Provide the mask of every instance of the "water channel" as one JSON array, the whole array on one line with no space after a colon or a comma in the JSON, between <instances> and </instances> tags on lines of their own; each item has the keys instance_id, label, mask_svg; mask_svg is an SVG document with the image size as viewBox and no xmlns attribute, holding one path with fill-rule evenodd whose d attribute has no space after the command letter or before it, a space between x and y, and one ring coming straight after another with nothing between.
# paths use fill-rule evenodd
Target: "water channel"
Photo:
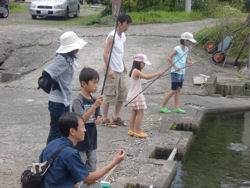
<instances>
[{"instance_id":1,"label":"water channel","mask_svg":"<svg viewBox=\"0 0 250 188\"><path fill-rule=\"evenodd\" d=\"M178 161L178 167L175 179L172 183L171 188L222 188L250 188L250 112L244 113L223 114L211 115L205 115L202 121L199 132L196 136L192 144L190 149L185 158L182 162Z\"/></svg>"}]
</instances>

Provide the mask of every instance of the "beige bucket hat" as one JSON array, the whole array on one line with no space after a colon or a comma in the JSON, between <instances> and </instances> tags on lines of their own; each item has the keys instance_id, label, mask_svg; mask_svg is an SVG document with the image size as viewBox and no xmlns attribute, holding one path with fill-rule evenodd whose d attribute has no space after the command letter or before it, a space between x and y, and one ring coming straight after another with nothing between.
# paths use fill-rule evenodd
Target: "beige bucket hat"
<instances>
[{"instance_id":1,"label":"beige bucket hat","mask_svg":"<svg viewBox=\"0 0 250 188\"><path fill-rule=\"evenodd\" d=\"M194 38L192 33L188 32L185 32L181 34L181 39L188 40L194 43L198 42L194 39Z\"/></svg>"},{"instance_id":2,"label":"beige bucket hat","mask_svg":"<svg viewBox=\"0 0 250 188\"><path fill-rule=\"evenodd\" d=\"M63 33L60 37L60 46L57 50L56 53L67 53L78 49L78 50L85 46L87 43L87 42L77 36L76 33L72 31L70 31Z\"/></svg>"}]
</instances>

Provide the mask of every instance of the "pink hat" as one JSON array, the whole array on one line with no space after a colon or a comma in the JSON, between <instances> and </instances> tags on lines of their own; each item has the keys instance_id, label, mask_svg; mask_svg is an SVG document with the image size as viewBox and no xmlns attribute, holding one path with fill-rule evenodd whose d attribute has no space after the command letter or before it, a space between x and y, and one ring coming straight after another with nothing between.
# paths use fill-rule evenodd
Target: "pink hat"
<instances>
[{"instance_id":1,"label":"pink hat","mask_svg":"<svg viewBox=\"0 0 250 188\"><path fill-rule=\"evenodd\" d=\"M133 57L133 61L143 62L148 65L152 65L151 64L150 60L149 62L146 55L144 54L137 54Z\"/></svg>"}]
</instances>

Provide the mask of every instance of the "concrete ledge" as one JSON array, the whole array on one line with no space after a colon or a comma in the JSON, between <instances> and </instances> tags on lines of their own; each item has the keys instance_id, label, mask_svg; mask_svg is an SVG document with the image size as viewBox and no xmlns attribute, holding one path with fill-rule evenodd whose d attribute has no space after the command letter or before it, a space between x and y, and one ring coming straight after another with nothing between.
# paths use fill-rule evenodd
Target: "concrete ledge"
<instances>
[{"instance_id":1,"label":"concrete ledge","mask_svg":"<svg viewBox=\"0 0 250 188\"><path fill-rule=\"evenodd\" d=\"M241 112L245 112L250 111L250 104L249 106L237 107L226 107L220 108L210 109L206 109L204 112L204 114L217 114L222 113L220 114L226 113Z\"/></svg>"},{"instance_id":2,"label":"concrete ledge","mask_svg":"<svg viewBox=\"0 0 250 188\"><path fill-rule=\"evenodd\" d=\"M213 96L211 95L215 94L216 89L216 85L217 77L215 76L211 76L211 77L207 79L207 83L205 84L205 88L209 96Z\"/></svg>"},{"instance_id":3,"label":"concrete ledge","mask_svg":"<svg viewBox=\"0 0 250 188\"><path fill-rule=\"evenodd\" d=\"M224 96L230 95L241 96L245 96L245 86L246 88L245 83L217 83L216 86L216 93L219 94L223 95Z\"/></svg>"},{"instance_id":4,"label":"concrete ledge","mask_svg":"<svg viewBox=\"0 0 250 188\"><path fill-rule=\"evenodd\" d=\"M217 94L221 94L223 96L231 95L238 96L245 96L245 92L246 86L245 81L239 78L230 76L231 75L218 75L217 78L216 85L216 89L215 93Z\"/></svg>"},{"instance_id":5,"label":"concrete ledge","mask_svg":"<svg viewBox=\"0 0 250 188\"><path fill-rule=\"evenodd\" d=\"M124 188L128 187L135 188L133 187L148 188L151 184L155 188L164 188L169 187L170 184L176 173L177 167L177 163L176 161L158 160L154 160L150 162L152 163L144 164L139 170L139 174L137 177L129 178L125 178L119 179L119 182L115 182L112 186L112 187L117 188Z\"/></svg>"}]
</instances>

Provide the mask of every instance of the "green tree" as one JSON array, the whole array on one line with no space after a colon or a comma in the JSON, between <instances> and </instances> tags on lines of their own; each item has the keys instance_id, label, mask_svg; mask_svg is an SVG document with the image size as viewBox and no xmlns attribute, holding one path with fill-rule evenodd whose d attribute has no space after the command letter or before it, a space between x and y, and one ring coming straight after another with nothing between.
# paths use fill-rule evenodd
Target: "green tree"
<instances>
[{"instance_id":1,"label":"green tree","mask_svg":"<svg viewBox=\"0 0 250 188\"><path fill-rule=\"evenodd\" d=\"M99 3L99 0L87 0L85 1L89 4L92 4Z\"/></svg>"}]
</instances>

